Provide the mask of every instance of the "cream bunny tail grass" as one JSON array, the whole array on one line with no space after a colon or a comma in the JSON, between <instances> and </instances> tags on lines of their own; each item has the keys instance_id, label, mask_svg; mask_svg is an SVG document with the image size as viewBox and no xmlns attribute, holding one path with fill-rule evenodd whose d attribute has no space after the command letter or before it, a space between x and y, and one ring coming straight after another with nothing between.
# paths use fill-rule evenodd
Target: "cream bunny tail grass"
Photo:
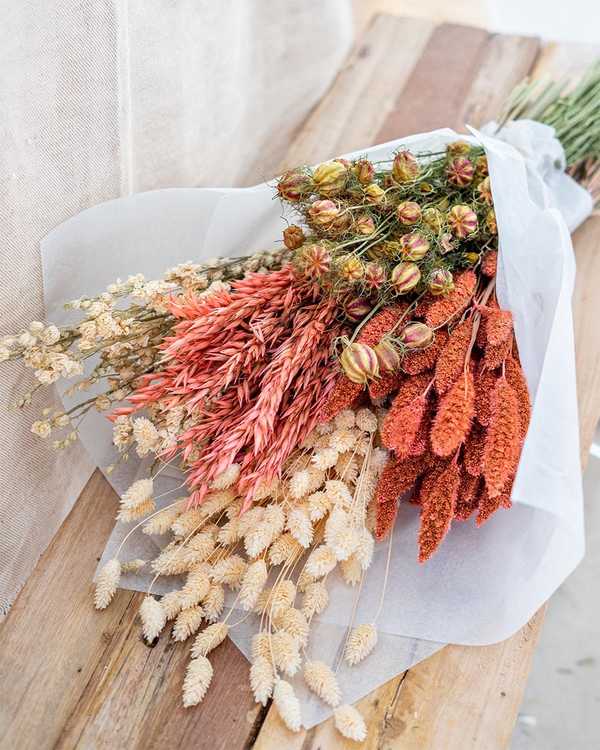
<instances>
[{"instance_id":1,"label":"cream bunny tail grass","mask_svg":"<svg viewBox=\"0 0 600 750\"><path fill-rule=\"evenodd\" d=\"M101 610L107 607L112 600L116 592L119 582L121 574L121 564L115 557L106 563L100 571L96 581L94 597L94 604L96 609Z\"/></svg>"},{"instance_id":2,"label":"cream bunny tail grass","mask_svg":"<svg viewBox=\"0 0 600 750\"><path fill-rule=\"evenodd\" d=\"M148 595L144 599L140 607L139 613L142 624L142 631L144 639L149 643L156 639L165 625L167 620L165 611L161 605L161 603L152 596Z\"/></svg>"},{"instance_id":3,"label":"cream bunny tail grass","mask_svg":"<svg viewBox=\"0 0 600 750\"><path fill-rule=\"evenodd\" d=\"M351 665L356 665L369 655L377 643L377 630L373 624L362 624L353 629L349 635L345 649L344 657L347 663Z\"/></svg>"},{"instance_id":4,"label":"cream bunny tail grass","mask_svg":"<svg viewBox=\"0 0 600 750\"><path fill-rule=\"evenodd\" d=\"M217 622L207 627L196 636L191 652L192 657L205 656L224 641L227 636L229 628L224 622Z\"/></svg>"},{"instance_id":5,"label":"cream bunny tail grass","mask_svg":"<svg viewBox=\"0 0 600 750\"><path fill-rule=\"evenodd\" d=\"M184 707L188 707L196 705L202 701L208 689L212 679L213 673L213 668L208 659L204 656L199 656L192 659L188 665L183 685L183 703Z\"/></svg>"},{"instance_id":6,"label":"cream bunny tail grass","mask_svg":"<svg viewBox=\"0 0 600 750\"><path fill-rule=\"evenodd\" d=\"M283 721L290 730L294 732L300 731L301 727L301 715L300 704L296 696L291 684L280 678L276 678L273 693L273 697L275 705Z\"/></svg>"},{"instance_id":7,"label":"cream bunny tail grass","mask_svg":"<svg viewBox=\"0 0 600 750\"><path fill-rule=\"evenodd\" d=\"M270 660L264 656L259 655L253 660L250 671L250 678L251 686L256 702L265 706L273 692L274 680L274 675L272 665Z\"/></svg>"},{"instance_id":8,"label":"cream bunny tail grass","mask_svg":"<svg viewBox=\"0 0 600 750\"><path fill-rule=\"evenodd\" d=\"M334 708L338 706L341 700L341 692L334 673L324 662L315 660L311 662L307 660L304 665L304 679L310 690L317 695L326 703Z\"/></svg>"},{"instance_id":9,"label":"cream bunny tail grass","mask_svg":"<svg viewBox=\"0 0 600 750\"><path fill-rule=\"evenodd\" d=\"M367 736L367 729L363 718L359 711L349 704L345 704L334 710L334 722L337 730L345 737L352 740L360 742L364 741Z\"/></svg>"}]
</instances>

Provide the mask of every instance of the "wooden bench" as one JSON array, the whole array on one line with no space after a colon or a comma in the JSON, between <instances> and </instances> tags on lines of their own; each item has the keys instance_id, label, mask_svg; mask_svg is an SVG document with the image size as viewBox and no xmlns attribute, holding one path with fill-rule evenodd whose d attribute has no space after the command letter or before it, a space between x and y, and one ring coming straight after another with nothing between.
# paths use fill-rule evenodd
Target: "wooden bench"
<instances>
[{"instance_id":1,"label":"wooden bench","mask_svg":"<svg viewBox=\"0 0 600 750\"><path fill-rule=\"evenodd\" d=\"M184 710L179 697L190 644L176 644L164 636L153 649L141 642L136 615L142 595L121 590L109 609L97 614L91 604L91 577L114 522L117 498L97 471L16 601L0 632L0 748L86 748L141 750L169 747L237 750L252 747L261 750L358 747L335 734L330 721L297 736L287 731L273 708L256 706L248 686L248 663L229 640L214 655L215 679L204 702L196 709ZM494 116L507 93L525 75L580 73L600 52L598 48L551 44L542 46L538 39L490 34L480 29L383 16L376 17L325 97L290 145L284 166L311 163L367 145L442 126L462 129L466 122L478 126ZM508 747L544 616L542 609L522 630L503 643L487 647L449 646L374 691L358 704L369 724L366 748L455 750L471 748L497 750ZM584 463L600 411L600 338L596 329L600 314L600 219L592 218L576 233L575 244L579 272L574 303L582 456Z\"/></svg>"}]
</instances>

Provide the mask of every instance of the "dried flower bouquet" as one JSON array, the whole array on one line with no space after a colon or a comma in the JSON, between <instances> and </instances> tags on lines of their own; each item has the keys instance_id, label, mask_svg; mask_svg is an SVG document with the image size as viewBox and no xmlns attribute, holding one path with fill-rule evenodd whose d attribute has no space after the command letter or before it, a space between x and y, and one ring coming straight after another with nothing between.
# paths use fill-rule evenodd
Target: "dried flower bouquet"
<instances>
[{"instance_id":1,"label":"dried flower bouquet","mask_svg":"<svg viewBox=\"0 0 600 750\"><path fill-rule=\"evenodd\" d=\"M113 441L120 462L134 454L153 457L150 475L135 482L122 496L117 520L134 524L121 545L139 528L146 534L169 534L171 539L154 560L122 560L120 551L98 572L94 606L103 610L115 595L122 573L149 567L154 576L185 576L182 586L158 600L150 588L140 610L143 638L151 643L171 620L174 640L194 639L183 689L184 706L200 703L214 674L208 656L235 626L253 614L258 618L249 679L257 702L273 700L289 729L301 728L300 703L288 678L300 672L308 688L333 709L337 728L346 737L360 741L367 733L361 714L344 702L336 675L340 666L311 658L310 624L328 604L327 578L335 570L359 592L377 540L390 537L401 501L420 505L419 560L424 563L438 549L454 521L486 522L499 508L510 508L512 487L530 420L529 390L519 359L511 312L500 307L496 293L498 237L491 180L484 150L472 140L454 142L441 152L418 153L401 148L389 162L341 159L285 173L277 182L277 192L298 218L284 230L282 247L247 257L179 265L154 282L139 275L111 284L103 294L67 303L83 319L67 327L37 322L0 343L0 360L22 360L38 381L17 403L28 406L37 390L62 378L79 377L68 394L103 388L64 412L44 412L31 430L62 450L76 440L79 425L91 409L104 412L113 424ZM528 115L553 126L565 148L568 171L597 198L600 149L600 70L596 68L572 91L523 83L512 96L497 126ZM371 622L349 623L342 659L350 666L362 662L375 647L388 572ZM184 474L186 495L158 508L154 481L169 464Z\"/></svg>"}]
</instances>

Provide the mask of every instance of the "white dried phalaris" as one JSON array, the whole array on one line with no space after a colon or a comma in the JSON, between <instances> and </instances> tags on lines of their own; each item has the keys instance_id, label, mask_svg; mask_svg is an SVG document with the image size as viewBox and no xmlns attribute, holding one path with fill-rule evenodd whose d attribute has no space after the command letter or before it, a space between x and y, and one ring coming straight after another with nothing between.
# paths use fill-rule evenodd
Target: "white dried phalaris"
<instances>
[{"instance_id":1,"label":"white dried phalaris","mask_svg":"<svg viewBox=\"0 0 600 750\"><path fill-rule=\"evenodd\" d=\"M357 742L361 742L365 740L367 736L367 732L366 725L362 716L357 709L347 703L334 709L334 721L336 729L346 738Z\"/></svg>"},{"instance_id":2,"label":"white dried phalaris","mask_svg":"<svg viewBox=\"0 0 600 750\"><path fill-rule=\"evenodd\" d=\"M348 637L345 649L344 656L347 663L351 665L356 665L365 659L373 650L377 642L377 631L374 624L362 624L352 629Z\"/></svg>"},{"instance_id":3,"label":"white dried phalaris","mask_svg":"<svg viewBox=\"0 0 600 750\"><path fill-rule=\"evenodd\" d=\"M345 482L338 480L328 480L325 484L325 494L330 503L343 509L348 509L352 506L353 496L349 488Z\"/></svg>"},{"instance_id":4,"label":"white dried phalaris","mask_svg":"<svg viewBox=\"0 0 600 750\"><path fill-rule=\"evenodd\" d=\"M357 435L353 430L347 429L336 429L329 437L329 445L332 449L336 450L338 454L344 453L352 450L356 444L357 440Z\"/></svg>"},{"instance_id":5,"label":"white dried phalaris","mask_svg":"<svg viewBox=\"0 0 600 750\"><path fill-rule=\"evenodd\" d=\"M157 638L164 627L167 620L165 612L159 601L152 596L148 595L144 599L140 607L139 613L142 625L142 633L144 638L147 643L151 643Z\"/></svg>"},{"instance_id":6,"label":"white dried phalaris","mask_svg":"<svg viewBox=\"0 0 600 750\"><path fill-rule=\"evenodd\" d=\"M236 483L239 477L241 468L239 464L233 463L226 469L216 476L211 485L211 488L217 490L222 490L227 489Z\"/></svg>"},{"instance_id":7,"label":"white dried phalaris","mask_svg":"<svg viewBox=\"0 0 600 750\"><path fill-rule=\"evenodd\" d=\"M311 459L312 464L318 469L325 471L335 466L337 462L339 454L335 448L329 447L324 448L320 448L316 450Z\"/></svg>"},{"instance_id":8,"label":"white dried phalaris","mask_svg":"<svg viewBox=\"0 0 600 750\"><path fill-rule=\"evenodd\" d=\"M334 553L338 561L342 561L348 558L355 550L359 541L359 533L357 528L351 523L349 515L345 511L336 506L330 514L325 525L325 541L327 545Z\"/></svg>"},{"instance_id":9,"label":"white dried phalaris","mask_svg":"<svg viewBox=\"0 0 600 750\"><path fill-rule=\"evenodd\" d=\"M203 524L205 517L203 510L200 508L192 508L180 514L173 522L171 526L171 530L176 536L185 537L197 529Z\"/></svg>"},{"instance_id":10,"label":"white dried phalaris","mask_svg":"<svg viewBox=\"0 0 600 750\"><path fill-rule=\"evenodd\" d=\"M315 660L306 660L304 665L303 672L304 679L309 689L330 706L334 708L340 704L341 698L341 691L337 682L335 675L328 665L321 661Z\"/></svg>"},{"instance_id":11,"label":"white dried phalaris","mask_svg":"<svg viewBox=\"0 0 600 750\"><path fill-rule=\"evenodd\" d=\"M355 412L350 409L345 409L338 413L333 420L332 430L334 426L338 429L352 429L355 425Z\"/></svg>"},{"instance_id":12,"label":"white dried phalaris","mask_svg":"<svg viewBox=\"0 0 600 750\"><path fill-rule=\"evenodd\" d=\"M267 581L268 575L267 565L263 559L258 559L251 563L247 568L242 579L239 596L239 600L243 610L248 611L254 608L263 589Z\"/></svg>"},{"instance_id":13,"label":"white dried phalaris","mask_svg":"<svg viewBox=\"0 0 600 750\"><path fill-rule=\"evenodd\" d=\"M196 605L180 611L175 620L172 633L174 640L179 642L185 640L196 632L199 628L204 617L204 611L201 606Z\"/></svg>"},{"instance_id":14,"label":"white dried phalaris","mask_svg":"<svg viewBox=\"0 0 600 750\"><path fill-rule=\"evenodd\" d=\"M285 524L285 514L282 507L276 504L271 504L264 509L264 513L261 520L250 528L244 535L244 545L247 555L252 558L256 557L262 553L282 532Z\"/></svg>"},{"instance_id":15,"label":"white dried phalaris","mask_svg":"<svg viewBox=\"0 0 600 750\"><path fill-rule=\"evenodd\" d=\"M310 574L304 566L298 577L296 584L297 586L297 590L303 593L306 591L307 586L315 581L315 577Z\"/></svg>"},{"instance_id":16,"label":"white dried phalaris","mask_svg":"<svg viewBox=\"0 0 600 750\"><path fill-rule=\"evenodd\" d=\"M373 536L365 527L358 532L358 543L353 553L354 558L358 561L362 569L366 571L371 564L373 557L375 541Z\"/></svg>"},{"instance_id":17,"label":"white dried phalaris","mask_svg":"<svg viewBox=\"0 0 600 750\"><path fill-rule=\"evenodd\" d=\"M218 622L210 625L198 634L195 639L191 651L191 655L194 659L199 656L207 656L208 653L213 650L223 642L227 636L229 628L225 622Z\"/></svg>"},{"instance_id":18,"label":"white dried phalaris","mask_svg":"<svg viewBox=\"0 0 600 750\"><path fill-rule=\"evenodd\" d=\"M232 554L216 563L213 567L212 574L213 582L221 583L235 590L239 589L242 579L247 567L247 563L238 554Z\"/></svg>"},{"instance_id":19,"label":"white dried phalaris","mask_svg":"<svg viewBox=\"0 0 600 750\"><path fill-rule=\"evenodd\" d=\"M153 517L149 518L142 528L143 533L150 535L158 535L167 533L170 529L172 524L185 509L187 498L180 498L170 505L157 512Z\"/></svg>"},{"instance_id":20,"label":"white dried phalaris","mask_svg":"<svg viewBox=\"0 0 600 750\"><path fill-rule=\"evenodd\" d=\"M278 582L272 587L264 588L258 598L254 608L257 613L267 613L272 617L277 615L281 611L293 605L296 595L296 588L294 583L289 579L285 579Z\"/></svg>"},{"instance_id":21,"label":"white dried phalaris","mask_svg":"<svg viewBox=\"0 0 600 750\"><path fill-rule=\"evenodd\" d=\"M300 731L301 727L301 715L300 704L296 696L291 684L280 678L276 678L273 690L273 699L276 707L283 721L291 731L296 732Z\"/></svg>"},{"instance_id":22,"label":"white dried phalaris","mask_svg":"<svg viewBox=\"0 0 600 750\"><path fill-rule=\"evenodd\" d=\"M329 601L329 597L326 586L323 581L316 581L307 585L302 600L301 610L307 620L310 620L315 614L319 614L326 608Z\"/></svg>"},{"instance_id":23,"label":"white dried phalaris","mask_svg":"<svg viewBox=\"0 0 600 750\"><path fill-rule=\"evenodd\" d=\"M270 634L265 631L261 631L252 636L251 649L251 656L252 660L262 657L270 659Z\"/></svg>"},{"instance_id":24,"label":"white dried phalaris","mask_svg":"<svg viewBox=\"0 0 600 750\"><path fill-rule=\"evenodd\" d=\"M233 517L222 526L219 531L217 537L218 542L223 546L228 546L233 544L240 539L240 521L239 517Z\"/></svg>"},{"instance_id":25,"label":"white dried phalaris","mask_svg":"<svg viewBox=\"0 0 600 750\"><path fill-rule=\"evenodd\" d=\"M244 537L252 529L259 525L263 518L265 510L264 506L255 506L239 516L238 525L238 533L240 537Z\"/></svg>"},{"instance_id":26,"label":"white dried phalaris","mask_svg":"<svg viewBox=\"0 0 600 750\"><path fill-rule=\"evenodd\" d=\"M337 558L333 550L326 545L321 545L312 551L306 563L306 568L307 574L311 576L315 579L321 578L331 572L336 566L337 562Z\"/></svg>"},{"instance_id":27,"label":"white dried phalaris","mask_svg":"<svg viewBox=\"0 0 600 750\"><path fill-rule=\"evenodd\" d=\"M364 571L360 562L354 554L349 556L346 560L342 561L340 565L342 577L347 584L353 586L359 583L362 577Z\"/></svg>"},{"instance_id":28,"label":"white dried phalaris","mask_svg":"<svg viewBox=\"0 0 600 750\"><path fill-rule=\"evenodd\" d=\"M160 601L161 606L164 610L166 619L171 620L175 618L182 608L182 599L180 591L176 590L168 593L163 596Z\"/></svg>"},{"instance_id":29,"label":"white dried phalaris","mask_svg":"<svg viewBox=\"0 0 600 750\"><path fill-rule=\"evenodd\" d=\"M180 593L181 605L184 609L197 604L205 598L210 588L210 576L211 568L207 563L203 562L188 572L186 582Z\"/></svg>"},{"instance_id":30,"label":"white dried phalaris","mask_svg":"<svg viewBox=\"0 0 600 750\"><path fill-rule=\"evenodd\" d=\"M179 575L186 572L197 563L201 561L201 555L193 550L186 549L181 545L173 546L167 545L152 562L151 565L153 572L158 575Z\"/></svg>"},{"instance_id":31,"label":"white dried phalaris","mask_svg":"<svg viewBox=\"0 0 600 750\"><path fill-rule=\"evenodd\" d=\"M121 575L122 569L118 559L114 558L107 562L99 572L95 582L94 605L96 609L101 610L107 607L112 600L117 590Z\"/></svg>"},{"instance_id":32,"label":"white dried phalaris","mask_svg":"<svg viewBox=\"0 0 600 750\"><path fill-rule=\"evenodd\" d=\"M324 491L317 491L308 496L307 501L309 516L312 522L316 522L325 517L333 505Z\"/></svg>"},{"instance_id":33,"label":"white dried phalaris","mask_svg":"<svg viewBox=\"0 0 600 750\"><path fill-rule=\"evenodd\" d=\"M277 668L281 670L289 676L294 676L300 667L301 661L300 649L301 645L299 640L286 631L282 630L274 633L271 637L271 648L273 660Z\"/></svg>"},{"instance_id":34,"label":"white dried phalaris","mask_svg":"<svg viewBox=\"0 0 600 750\"><path fill-rule=\"evenodd\" d=\"M280 536L274 541L269 549L268 555L271 565L280 565L291 561L303 552L303 548L290 532L286 532Z\"/></svg>"},{"instance_id":35,"label":"white dried phalaris","mask_svg":"<svg viewBox=\"0 0 600 750\"><path fill-rule=\"evenodd\" d=\"M253 658L250 670L250 682L252 691L256 702L265 706L272 695L275 677L270 659L264 656L258 656Z\"/></svg>"},{"instance_id":36,"label":"white dried phalaris","mask_svg":"<svg viewBox=\"0 0 600 750\"><path fill-rule=\"evenodd\" d=\"M338 478L348 484L354 485L357 480L359 472L359 468L357 459L352 451L348 451L340 454L335 466L335 472Z\"/></svg>"},{"instance_id":37,"label":"white dried phalaris","mask_svg":"<svg viewBox=\"0 0 600 750\"><path fill-rule=\"evenodd\" d=\"M183 686L183 703L184 707L188 707L196 705L202 701L210 685L213 674L213 669L208 659L204 656L198 656L190 661L187 668Z\"/></svg>"},{"instance_id":38,"label":"white dried phalaris","mask_svg":"<svg viewBox=\"0 0 600 750\"><path fill-rule=\"evenodd\" d=\"M307 645L309 633L309 625L302 611L289 607L280 611L273 619L273 626L276 631L284 631L288 633L298 640L303 646Z\"/></svg>"},{"instance_id":39,"label":"white dried phalaris","mask_svg":"<svg viewBox=\"0 0 600 750\"><path fill-rule=\"evenodd\" d=\"M207 527L187 540L186 547L191 552L197 553L195 556L198 560L203 561L207 560L215 548L215 539L216 535L210 527Z\"/></svg>"},{"instance_id":40,"label":"white dried phalaris","mask_svg":"<svg viewBox=\"0 0 600 750\"><path fill-rule=\"evenodd\" d=\"M308 548L312 541L314 532L307 505L301 505L292 508L288 514L286 524L288 531L303 548Z\"/></svg>"},{"instance_id":41,"label":"white dried phalaris","mask_svg":"<svg viewBox=\"0 0 600 750\"><path fill-rule=\"evenodd\" d=\"M212 583L206 596L203 602L203 606L206 618L209 623L214 623L220 616L223 610L225 597L223 586L217 583Z\"/></svg>"}]
</instances>

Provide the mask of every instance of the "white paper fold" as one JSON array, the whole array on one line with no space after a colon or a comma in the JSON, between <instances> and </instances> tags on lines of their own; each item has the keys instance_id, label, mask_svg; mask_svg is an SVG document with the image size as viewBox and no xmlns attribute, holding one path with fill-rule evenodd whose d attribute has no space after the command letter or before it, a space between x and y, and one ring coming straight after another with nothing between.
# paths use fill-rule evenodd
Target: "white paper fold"
<instances>
[{"instance_id":1,"label":"white paper fold","mask_svg":"<svg viewBox=\"0 0 600 750\"><path fill-rule=\"evenodd\" d=\"M380 641L376 651L362 665L338 674L345 699L353 701L440 648L445 643L481 645L505 639L525 624L579 562L583 553L583 520L571 300L574 264L570 233L591 211L591 197L564 174L562 150L549 127L523 120L501 131L498 137L472 130L471 138L482 143L487 152L500 238L498 293L501 305L513 312L520 355L533 399L532 419L513 493L514 508L499 512L479 530L471 523L456 523L437 554L423 566L417 563L418 508L402 506L393 538L390 580L379 625ZM174 263L213 256L243 254L275 245L285 224L271 186L265 184L246 189L172 189L140 194L102 204L86 211L55 229L42 244L48 319L63 322L62 301L100 291L116 277L142 272L153 279ZM330 589L331 603L319 619L309 647L309 655L333 663L345 635L356 593L333 576ZM379 545L358 602L356 623L370 622L379 600L388 545ZM374 160L388 159L401 144L415 151L434 150L461 136L447 129L373 147L360 152ZM112 462L109 426L102 417L92 415L82 429L82 438L90 454L102 468ZM121 559L153 557L157 550L156 541L136 532L127 543ZM330 710L312 698L298 685L303 697L303 722L308 728L329 715ZM121 493L143 468L133 462L108 477ZM230 636L247 657L254 623L249 619ZM128 529L118 524L110 538L102 561L111 557ZM175 488L182 480L176 473L162 473L160 491ZM149 576L126 577L123 586L146 590ZM152 589L160 594L169 588L169 580L161 581Z\"/></svg>"}]
</instances>

